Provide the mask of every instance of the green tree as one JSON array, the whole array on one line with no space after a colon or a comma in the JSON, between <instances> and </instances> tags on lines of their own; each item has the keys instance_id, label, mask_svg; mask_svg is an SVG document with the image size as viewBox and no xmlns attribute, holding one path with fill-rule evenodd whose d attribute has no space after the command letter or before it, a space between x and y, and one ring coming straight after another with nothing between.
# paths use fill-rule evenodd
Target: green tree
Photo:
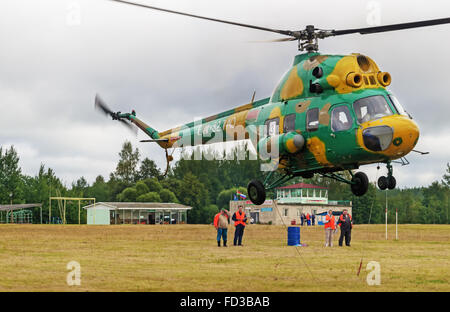
<instances>
[{"instance_id":1,"label":"green tree","mask_svg":"<svg viewBox=\"0 0 450 312\"><path fill-rule=\"evenodd\" d=\"M443 178L442 182L445 186L450 187L450 164L448 163L447 162L447 167L446 172L443 176Z\"/></svg>"},{"instance_id":2,"label":"green tree","mask_svg":"<svg viewBox=\"0 0 450 312\"><path fill-rule=\"evenodd\" d=\"M178 200L175 194L171 191L167 189L162 189L160 193L159 194L160 197L162 202L167 203L178 203Z\"/></svg>"},{"instance_id":3,"label":"green tree","mask_svg":"<svg viewBox=\"0 0 450 312\"><path fill-rule=\"evenodd\" d=\"M103 176L99 175L100 176L97 176L95 181L92 186L88 189L87 193L87 197L92 197L96 198L96 201L101 202L108 201L110 193L110 191L107 184L104 179Z\"/></svg>"},{"instance_id":4,"label":"green tree","mask_svg":"<svg viewBox=\"0 0 450 312\"><path fill-rule=\"evenodd\" d=\"M162 188L162 187L159 181L155 178L150 178L143 180L143 181L147 186L150 192L157 192L157 193L161 192Z\"/></svg>"},{"instance_id":5,"label":"green tree","mask_svg":"<svg viewBox=\"0 0 450 312\"><path fill-rule=\"evenodd\" d=\"M3 148L0 146L0 202L9 204L11 199L15 202L21 203L20 202L23 194L22 193L20 187L22 181L21 176L21 169L19 166L19 157L13 145L11 147L3 152Z\"/></svg>"},{"instance_id":6,"label":"green tree","mask_svg":"<svg viewBox=\"0 0 450 312\"><path fill-rule=\"evenodd\" d=\"M116 178L127 183L132 183L138 180L138 175L137 166L139 162L139 150L136 148L133 152L133 148L131 142L127 141L123 144L120 154L119 155L120 158L118 163L114 174Z\"/></svg>"},{"instance_id":7,"label":"green tree","mask_svg":"<svg viewBox=\"0 0 450 312\"><path fill-rule=\"evenodd\" d=\"M221 191L218 195L217 200L216 202L218 207L221 209L223 208L228 209L229 207L229 202L234 199L234 195L235 196L237 192L235 191L239 190L242 193L246 195L247 195L247 191L245 187L240 187L236 188L232 188L225 190Z\"/></svg>"},{"instance_id":8,"label":"green tree","mask_svg":"<svg viewBox=\"0 0 450 312\"><path fill-rule=\"evenodd\" d=\"M219 209L217 205L211 204L207 206L200 211L200 219L203 220L204 223L208 224L213 223L214 216L219 212Z\"/></svg>"},{"instance_id":9,"label":"green tree","mask_svg":"<svg viewBox=\"0 0 450 312\"><path fill-rule=\"evenodd\" d=\"M161 202L161 199L158 193L154 192L148 192L148 193L141 195L137 197L136 201L141 202Z\"/></svg>"},{"instance_id":10,"label":"green tree","mask_svg":"<svg viewBox=\"0 0 450 312\"><path fill-rule=\"evenodd\" d=\"M122 202L132 202L136 201L137 196L137 192L136 188L132 187L126 187L118 196L118 200Z\"/></svg>"},{"instance_id":11,"label":"green tree","mask_svg":"<svg viewBox=\"0 0 450 312\"><path fill-rule=\"evenodd\" d=\"M148 158L145 158L141 163L138 175L140 180L144 180L150 178L155 178L159 180L163 177L159 169L154 161Z\"/></svg>"},{"instance_id":12,"label":"green tree","mask_svg":"<svg viewBox=\"0 0 450 312\"><path fill-rule=\"evenodd\" d=\"M80 177L75 183L72 183L72 188L71 190L75 198L76 197L83 197L89 186L85 178L84 177Z\"/></svg>"},{"instance_id":13,"label":"green tree","mask_svg":"<svg viewBox=\"0 0 450 312\"><path fill-rule=\"evenodd\" d=\"M180 188L180 197L178 197L179 201L183 204L193 208L188 212L188 219L190 223L195 223L199 224L208 222L208 220L205 220L202 211L208 204L208 194L206 188L193 174L189 173L185 175Z\"/></svg>"},{"instance_id":14,"label":"green tree","mask_svg":"<svg viewBox=\"0 0 450 312\"><path fill-rule=\"evenodd\" d=\"M148 193L150 190L148 186L147 186L145 182L141 181L137 182L135 187L137 192L137 196L139 196Z\"/></svg>"}]
</instances>

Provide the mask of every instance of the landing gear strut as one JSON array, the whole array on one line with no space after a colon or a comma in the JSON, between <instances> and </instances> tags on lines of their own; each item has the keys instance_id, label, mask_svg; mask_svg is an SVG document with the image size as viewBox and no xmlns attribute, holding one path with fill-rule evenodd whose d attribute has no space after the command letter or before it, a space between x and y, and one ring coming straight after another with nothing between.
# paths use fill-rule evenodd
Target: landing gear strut
<instances>
[{"instance_id":1,"label":"landing gear strut","mask_svg":"<svg viewBox=\"0 0 450 312\"><path fill-rule=\"evenodd\" d=\"M340 175L333 173L327 173L321 174L325 177L331 178L340 182L346 183L350 185L352 193L356 196L363 196L368 190L369 185L369 181L367 175L363 172L358 172L354 174L349 170L350 175L351 174L352 178L353 179L349 180Z\"/></svg>"},{"instance_id":2,"label":"landing gear strut","mask_svg":"<svg viewBox=\"0 0 450 312\"><path fill-rule=\"evenodd\" d=\"M395 188L396 184L396 180L394 176L393 175L393 170L392 166L390 162L387 162L388 175L387 176L382 176L378 179L377 183L380 190L384 190L389 189L391 190Z\"/></svg>"}]
</instances>

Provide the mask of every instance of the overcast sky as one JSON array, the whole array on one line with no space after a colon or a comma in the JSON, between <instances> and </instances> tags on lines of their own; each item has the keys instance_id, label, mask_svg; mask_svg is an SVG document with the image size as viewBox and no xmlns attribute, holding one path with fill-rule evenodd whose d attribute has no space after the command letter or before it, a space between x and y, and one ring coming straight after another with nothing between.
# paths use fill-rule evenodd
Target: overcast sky
<instances>
[{"instance_id":1,"label":"overcast sky","mask_svg":"<svg viewBox=\"0 0 450 312\"><path fill-rule=\"evenodd\" d=\"M107 177L115 168L122 143L127 139L140 148L141 156L153 158L161 167L165 167L163 150L154 145L137 142L145 135L134 136L119 124L103 117L94 110L94 97L98 92L111 108L122 111L136 110L138 117L160 131L249 102L255 89L257 98L269 97L297 53L297 43L257 43L251 42L280 38L276 34L194 19L125 5L105 0L0 0L0 146L14 145L18 152L23 173L35 176L41 163L54 169L59 177L68 184L84 175L91 184L99 173ZM409 166L395 166L394 171L399 186L421 186L440 179L450 158L450 109L448 91L450 87L450 24L419 29L369 35L349 35L323 40L320 44L321 53L346 54L356 52L368 55L376 61L382 71L389 71L394 79L390 87L419 125L422 134L416 149L431 152L426 156L408 154ZM450 16L450 1L351 1L185 0L139 0L146 4L245 23L281 29L298 30L309 24L325 29L337 29L367 27L377 23L388 24L446 17ZM375 165L360 168L375 180ZM386 174L384 166L379 174Z\"/></svg>"}]
</instances>

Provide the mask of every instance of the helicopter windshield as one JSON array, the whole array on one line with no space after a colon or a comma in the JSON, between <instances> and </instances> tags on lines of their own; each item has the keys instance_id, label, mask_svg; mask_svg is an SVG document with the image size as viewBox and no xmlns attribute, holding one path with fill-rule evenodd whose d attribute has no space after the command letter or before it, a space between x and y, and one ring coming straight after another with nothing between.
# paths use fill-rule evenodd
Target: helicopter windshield
<instances>
[{"instance_id":1,"label":"helicopter windshield","mask_svg":"<svg viewBox=\"0 0 450 312\"><path fill-rule=\"evenodd\" d=\"M389 98L396 109L400 115L403 115L408 117L412 119L413 118L409 115L395 96L391 94L390 96L389 94Z\"/></svg>"},{"instance_id":2,"label":"helicopter windshield","mask_svg":"<svg viewBox=\"0 0 450 312\"><path fill-rule=\"evenodd\" d=\"M393 114L384 96L380 95L375 95L377 96L372 96L364 98L357 100L353 103L353 107L357 117L358 123L363 123L372 120L391 115Z\"/></svg>"}]
</instances>

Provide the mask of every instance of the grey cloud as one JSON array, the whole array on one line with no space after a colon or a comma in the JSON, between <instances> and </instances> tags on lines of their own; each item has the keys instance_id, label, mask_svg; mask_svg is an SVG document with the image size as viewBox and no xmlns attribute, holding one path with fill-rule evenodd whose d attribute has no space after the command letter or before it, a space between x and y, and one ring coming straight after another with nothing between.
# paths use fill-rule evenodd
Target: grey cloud
<instances>
[{"instance_id":1,"label":"grey cloud","mask_svg":"<svg viewBox=\"0 0 450 312\"><path fill-rule=\"evenodd\" d=\"M0 145L15 144L23 154L21 163L26 173L35 174L41 161L56 170L68 183L83 175L91 182L97 174L108 175L114 168L122 142L127 138L140 148L142 156L155 158L161 167L165 166L162 150L153 145L143 145L118 124L104 118L93 110L93 98L98 91L112 109L124 111L136 110L139 117L158 130L163 130L246 103L256 89L257 98L268 97L291 64L296 51L296 43L250 43L250 41L279 38L276 34L261 32L128 7L105 0L3 0L0 4L0 103L2 111L0 118ZM354 35L328 39L320 43L322 53L342 54L360 52L368 55L393 76L392 90L420 125L422 135L418 147L432 151L428 158L411 156L412 164L399 170L399 186L425 184L439 178L448 159L450 106L444 94L450 84L448 59L450 44L446 39L450 30L449 25L422 29L363 36ZM297 1L222 1L140 0L153 5L186 11L198 14L282 29L299 29L310 23L323 28L353 28L366 26L367 1L317 1L310 5ZM381 23L386 24L449 16L450 4L446 1L417 1L378 1L381 8ZM67 22L72 2L80 6L80 25L70 26ZM433 137L441 138L437 144Z\"/></svg>"}]
</instances>

